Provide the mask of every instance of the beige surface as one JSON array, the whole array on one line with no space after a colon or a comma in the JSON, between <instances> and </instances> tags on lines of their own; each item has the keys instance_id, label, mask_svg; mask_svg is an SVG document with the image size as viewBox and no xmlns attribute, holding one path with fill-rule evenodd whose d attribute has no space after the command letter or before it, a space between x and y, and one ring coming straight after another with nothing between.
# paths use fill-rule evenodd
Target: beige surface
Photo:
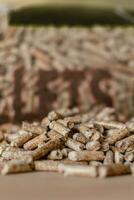
<instances>
[{"instance_id":1,"label":"beige surface","mask_svg":"<svg viewBox=\"0 0 134 200\"><path fill-rule=\"evenodd\" d=\"M105 5L109 6L110 4L110 7L113 3L113 0L109 1L110 0L82 0L84 1L78 0L72 0L74 1L70 0L22 0L24 1L18 0L0 0L0 4L1 2L4 3L8 3L8 4L20 6L25 5L35 4L44 3L51 3L55 2L64 3L78 3L82 4L95 5Z\"/></svg>"},{"instance_id":2,"label":"beige surface","mask_svg":"<svg viewBox=\"0 0 134 200\"><path fill-rule=\"evenodd\" d=\"M86 200L124 200L128 200L126 199L133 200L134 198L134 177L130 176L117 177L100 180L102 179L81 178L79 177L65 177L59 174L46 173L42 172L43 173L34 173L22 174L6 176L0 176L0 199L3 200L31 200L81 200L79 199Z\"/></svg>"},{"instance_id":3,"label":"beige surface","mask_svg":"<svg viewBox=\"0 0 134 200\"><path fill-rule=\"evenodd\" d=\"M97 6L101 7L101 6L105 7L103 6L112 7L110 6L115 7L120 4L123 5L130 7L134 7L134 1L130 0L81 0L83 1L79 0L72 0L74 1L70 0L22 0L24 1L18 0L0 0L0 4L1 3L7 4L6 3L16 7L24 6L43 3L52 3L57 2L55 3L59 2L57 3L71 4L69 3L74 4L78 3L80 4L92 6Z\"/></svg>"}]
</instances>

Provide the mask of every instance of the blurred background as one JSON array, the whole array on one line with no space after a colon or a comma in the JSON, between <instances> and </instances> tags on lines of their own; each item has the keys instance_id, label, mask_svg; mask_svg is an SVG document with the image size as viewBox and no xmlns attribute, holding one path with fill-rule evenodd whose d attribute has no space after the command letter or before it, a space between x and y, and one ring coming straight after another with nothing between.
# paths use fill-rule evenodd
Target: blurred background
<instances>
[{"instance_id":1,"label":"blurred background","mask_svg":"<svg viewBox=\"0 0 134 200\"><path fill-rule=\"evenodd\" d=\"M98 104L103 103L109 106L115 106L119 121L124 121L134 115L134 41L133 37L134 33L134 1L130 0L65 0L25 0L21 1L17 0L0 0L0 11L1 16L0 25L0 82L0 116L3 115L1 119L6 121L17 120L19 121L26 120L40 119L52 109L65 108L77 106L87 109L94 104Z\"/></svg>"},{"instance_id":2,"label":"blurred background","mask_svg":"<svg viewBox=\"0 0 134 200\"><path fill-rule=\"evenodd\" d=\"M84 1L78 0L41 0L25 0L21 1L15 0L0 0L0 3L3 4L9 5L9 7L15 11L11 11L11 18L10 23L21 24L50 24L50 23L59 25L64 24L75 25L75 24L79 25L102 24L130 24L134 23L134 16L133 12L134 6L134 0L82 0ZM1 8L2 10L2 5Z\"/></svg>"},{"instance_id":3,"label":"blurred background","mask_svg":"<svg viewBox=\"0 0 134 200\"><path fill-rule=\"evenodd\" d=\"M119 6L117 5L124 6L130 8L133 6L134 6L134 1L132 0L67 0L69 1L65 0L25 0L21 1L15 0L0 0L0 3L5 3L9 4L13 6L19 7L22 6L26 6L35 4L35 5L39 4L54 3L58 3L71 4L75 4L77 3L85 5L94 6L108 6L106 7L113 6Z\"/></svg>"}]
</instances>

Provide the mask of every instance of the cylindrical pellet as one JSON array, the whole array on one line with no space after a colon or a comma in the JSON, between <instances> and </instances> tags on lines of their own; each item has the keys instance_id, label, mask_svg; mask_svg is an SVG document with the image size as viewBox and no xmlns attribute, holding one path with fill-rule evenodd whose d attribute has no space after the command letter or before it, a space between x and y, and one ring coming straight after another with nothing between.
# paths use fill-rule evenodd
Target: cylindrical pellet
<instances>
[{"instance_id":1,"label":"cylindrical pellet","mask_svg":"<svg viewBox=\"0 0 134 200\"><path fill-rule=\"evenodd\" d=\"M41 145L36 149L32 152L33 159L36 160L37 160L43 157L49 153L51 151L55 149L57 149L61 147L65 143L65 139L63 138L58 138L60 139L52 140L46 143Z\"/></svg>"},{"instance_id":2,"label":"cylindrical pellet","mask_svg":"<svg viewBox=\"0 0 134 200\"><path fill-rule=\"evenodd\" d=\"M123 128L118 130L116 131L118 132L116 132L112 135L107 138L106 138L105 142L110 143L108 144L112 145L118 141L129 135L129 132L127 128Z\"/></svg>"},{"instance_id":3,"label":"cylindrical pellet","mask_svg":"<svg viewBox=\"0 0 134 200\"><path fill-rule=\"evenodd\" d=\"M62 160L63 159L63 155L61 151L62 150L57 149L56 150L52 150L47 157L47 159L52 160Z\"/></svg>"},{"instance_id":4,"label":"cylindrical pellet","mask_svg":"<svg viewBox=\"0 0 134 200\"><path fill-rule=\"evenodd\" d=\"M58 161L48 160L42 160L40 161L35 161L34 163L36 172L37 171L42 171L53 172L57 172L58 171L58 167L59 163Z\"/></svg>"},{"instance_id":5,"label":"cylindrical pellet","mask_svg":"<svg viewBox=\"0 0 134 200\"><path fill-rule=\"evenodd\" d=\"M72 175L77 176L92 177L96 177L97 175L97 168L94 166L89 166L73 165L68 165L62 164L60 165L59 166L59 171L63 172L65 175Z\"/></svg>"},{"instance_id":6,"label":"cylindrical pellet","mask_svg":"<svg viewBox=\"0 0 134 200\"><path fill-rule=\"evenodd\" d=\"M134 144L134 135L130 135L132 136L129 136L119 141L115 144L115 146L123 151L127 150L127 148L133 144Z\"/></svg>"},{"instance_id":7,"label":"cylindrical pellet","mask_svg":"<svg viewBox=\"0 0 134 200\"><path fill-rule=\"evenodd\" d=\"M66 141L65 145L71 149L76 151L80 151L84 149L85 146L83 146L85 145L73 139L68 137L67 141Z\"/></svg>"},{"instance_id":8,"label":"cylindrical pellet","mask_svg":"<svg viewBox=\"0 0 134 200\"><path fill-rule=\"evenodd\" d=\"M48 114L48 118L50 121L54 121L59 119L62 118L63 118L63 116L57 112L55 111L50 111Z\"/></svg>"},{"instance_id":9,"label":"cylindrical pellet","mask_svg":"<svg viewBox=\"0 0 134 200\"><path fill-rule=\"evenodd\" d=\"M106 152L106 154L105 158L103 162L105 165L113 164L114 160L114 155L112 151L110 150Z\"/></svg>"},{"instance_id":10,"label":"cylindrical pellet","mask_svg":"<svg viewBox=\"0 0 134 200\"><path fill-rule=\"evenodd\" d=\"M2 169L1 172L2 176L3 175L14 173L17 173L28 172L33 170L33 165L30 163L28 163L24 161L15 160L11 160L13 161L10 161L6 163L5 164Z\"/></svg>"},{"instance_id":11,"label":"cylindrical pellet","mask_svg":"<svg viewBox=\"0 0 134 200\"><path fill-rule=\"evenodd\" d=\"M99 161L104 160L104 153L101 151L91 151L85 150L83 151L78 151L80 152L73 151L68 154L68 158L71 160L76 161L90 161L94 160Z\"/></svg>"},{"instance_id":12,"label":"cylindrical pellet","mask_svg":"<svg viewBox=\"0 0 134 200\"><path fill-rule=\"evenodd\" d=\"M36 148L40 143L47 142L49 140L47 136L45 135L47 134L42 134L32 139L25 143L23 147L24 147L25 150L32 150Z\"/></svg>"},{"instance_id":13,"label":"cylindrical pellet","mask_svg":"<svg viewBox=\"0 0 134 200\"><path fill-rule=\"evenodd\" d=\"M49 138L52 140L58 139L64 136L61 135L61 134L53 130L49 130L51 131L47 132L48 139Z\"/></svg>"},{"instance_id":14,"label":"cylindrical pellet","mask_svg":"<svg viewBox=\"0 0 134 200\"><path fill-rule=\"evenodd\" d=\"M98 173L99 173L99 177L102 178L109 176L116 176L126 174L130 174L131 172L131 170L130 165L118 164L113 164L111 165L103 166L99 166Z\"/></svg>"},{"instance_id":15,"label":"cylindrical pellet","mask_svg":"<svg viewBox=\"0 0 134 200\"><path fill-rule=\"evenodd\" d=\"M118 151L116 150L114 154L114 159L116 164L123 164L124 160L124 158L123 154L122 154Z\"/></svg>"},{"instance_id":16,"label":"cylindrical pellet","mask_svg":"<svg viewBox=\"0 0 134 200\"><path fill-rule=\"evenodd\" d=\"M101 145L99 141L93 141L95 140L87 142L86 147L86 149L91 151L94 150L96 151L100 149L101 147Z\"/></svg>"},{"instance_id":17,"label":"cylindrical pellet","mask_svg":"<svg viewBox=\"0 0 134 200\"><path fill-rule=\"evenodd\" d=\"M86 137L81 133L76 133L73 135L73 139L84 144L88 141Z\"/></svg>"},{"instance_id":18,"label":"cylindrical pellet","mask_svg":"<svg viewBox=\"0 0 134 200\"><path fill-rule=\"evenodd\" d=\"M67 137L70 131L70 129L59 123L55 121L54 121L50 123L49 128L57 132L66 137Z\"/></svg>"}]
</instances>

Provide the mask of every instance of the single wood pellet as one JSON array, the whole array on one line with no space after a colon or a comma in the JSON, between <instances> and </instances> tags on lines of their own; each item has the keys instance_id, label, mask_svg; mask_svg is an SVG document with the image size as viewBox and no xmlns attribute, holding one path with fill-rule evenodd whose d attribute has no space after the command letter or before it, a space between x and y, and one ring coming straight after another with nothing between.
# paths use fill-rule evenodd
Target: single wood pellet
<instances>
[{"instance_id":1,"label":"single wood pellet","mask_svg":"<svg viewBox=\"0 0 134 200\"><path fill-rule=\"evenodd\" d=\"M104 153L101 151L91 151L86 150L82 151L78 151L80 152L73 151L68 154L69 159L75 161L89 161L94 160L99 161L104 160Z\"/></svg>"},{"instance_id":2,"label":"single wood pellet","mask_svg":"<svg viewBox=\"0 0 134 200\"><path fill-rule=\"evenodd\" d=\"M41 161L36 161L34 162L35 166L35 170L38 171L47 171L50 172L48 171L53 172L58 172L58 168L59 162L51 160L45 160Z\"/></svg>"},{"instance_id":3,"label":"single wood pellet","mask_svg":"<svg viewBox=\"0 0 134 200\"><path fill-rule=\"evenodd\" d=\"M131 172L131 170L130 165L117 164L114 164L110 165L104 166L106 165L102 166L100 166L99 169L98 174L99 172L99 177L102 178L109 176L116 176L124 174L130 174Z\"/></svg>"},{"instance_id":4,"label":"single wood pellet","mask_svg":"<svg viewBox=\"0 0 134 200\"><path fill-rule=\"evenodd\" d=\"M113 144L120 140L129 135L129 132L127 128L122 128L118 130L116 130L118 131L113 133L115 134L113 134L106 139L105 141L110 144L112 145Z\"/></svg>"},{"instance_id":5,"label":"single wood pellet","mask_svg":"<svg viewBox=\"0 0 134 200\"><path fill-rule=\"evenodd\" d=\"M68 165L62 164L57 168L59 168L59 172L65 173L64 174L65 176L70 175L77 176L92 177L96 177L97 175L97 171L96 166L89 166L73 165Z\"/></svg>"},{"instance_id":6,"label":"single wood pellet","mask_svg":"<svg viewBox=\"0 0 134 200\"><path fill-rule=\"evenodd\" d=\"M48 156L47 155L47 159L52 160L62 160L63 159L63 155L61 150L59 149L55 149L57 150L52 150Z\"/></svg>"},{"instance_id":7,"label":"single wood pellet","mask_svg":"<svg viewBox=\"0 0 134 200\"><path fill-rule=\"evenodd\" d=\"M119 141L115 144L116 146L117 147L123 151L126 151L129 146L133 144L134 144L134 135L132 135L130 136L125 138Z\"/></svg>"},{"instance_id":8,"label":"single wood pellet","mask_svg":"<svg viewBox=\"0 0 134 200\"><path fill-rule=\"evenodd\" d=\"M103 163L106 165L108 165L113 164L114 160L114 153L113 152L109 150L110 151L107 151L105 158Z\"/></svg>"},{"instance_id":9,"label":"single wood pellet","mask_svg":"<svg viewBox=\"0 0 134 200\"><path fill-rule=\"evenodd\" d=\"M50 123L49 128L57 132L66 137L67 137L70 131L71 130L58 122L54 121Z\"/></svg>"},{"instance_id":10,"label":"single wood pellet","mask_svg":"<svg viewBox=\"0 0 134 200\"><path fill-rule=\"evenodd\" d=\"M33 169L33 164L31 163L19 160L11 160L13 161L9 161L3 165L1 172L2 176L3 175L14 173L18 173L25 172L33 171L34 167Z\"/></svg>"},{"instance_id":11,"label":"single wood pellet","mask_svg":"<svg viewBox=\"0 0 134 200\"><path fill-rule=\"evenodd\" d=\"M49 121L53 121L57 120L61 118L63 118L63 116L57 112L56 111L52 111L48 113L48 117Z\"/></svg>"},{"instance_id":12,"label":"single wood pellet","mask_svg":"<svg viewBox=\"0 0 134 200\"><path fill-rule=\"evenodd\" d=\"M73 139L68 137L67 141L66 141L65 145L71 149L76 151L80 151L84 149L84 144L81 143Z\"/></svg>"},{"instance_id":13,"label":"single wood pellet","mask_svg":"<svg viewBox=\"0 0 134 200\"><path fill-rule=\"evenodd\" d=\"M57 122L61 124L70 129L72 129L74 126L74 122L70 121L68 118L63 118L65 119L58 119Z\"/></svg>"},{"instance_id":14,"label":"single wood pellet","mask_svg":"<svg viewBox=\"0 0 134 200\"><path fill-rule=\"evenodd\" d=\"M100 149L101 147L101 143L99 141L93 140L88 142L87 141L86 148L86 149L92 151L92 150L96 150L96 151Z\"/></svg>"},{"instance_id":15,"label":"single wood pellet","mask_svg":"<svg viewBox=\"0 0 134 200\"><path fill-rule=\"evenodd\" d=\"M80 124L81 125L78 125L75 127L77 131L78 131L84 135L87 139L89 139L93 136L94 130L89 128L88 126Z\"/></svg>"},{"instance_id":16,"label":"single wood pellet","mask_svg":"<svg viewBox=\"0 0 134 200\"><path fill-rule=\"evenodd\" d=\"M114 159L116 164L122 164L124 161L124 155L123 154L116 150L114 153Z\"/></svg>"},{"instance_id":17,"label":"single wood pellet","mask_svg":"<svg viewBox=\"0 0 134 200\"><path fill-rule=\"evenodd\" d=\"M84 144L88 141L86 137L81 133L76 133L73 135L73 139Z\"/></svg>"}]
</instances>

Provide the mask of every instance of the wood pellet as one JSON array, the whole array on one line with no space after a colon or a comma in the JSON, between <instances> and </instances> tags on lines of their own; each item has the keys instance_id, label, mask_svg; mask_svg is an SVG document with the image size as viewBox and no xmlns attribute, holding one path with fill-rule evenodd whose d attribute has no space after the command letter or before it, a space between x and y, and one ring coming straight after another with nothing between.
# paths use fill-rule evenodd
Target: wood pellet
<instances>
[{"instance_id":1,"label":"wood pellet","mask_svg":"<svg viewBox=\"0 0 134 200\"><path fill-rule=\"evenodd\" d=\"M31 123L27 122L23 122L21 126L11 126L7 125L7 128L0 127L1 134L0 147L0 172L2 175L32 171L52 172L60 173L66 175L70 175L86 177L98 177L103 178L111 176L115 176L129 174L134 174L134 132L130 127L130 121L132 126L133 119L123 123L115 120L116 116L114 116L114 108L103 107L102 114L100 110L98 115L95 115L92 119L89 114L89 120L83 122L83 113L82 111L76 114L75 109L68 112L52 111L39 122L35 122ZM106 114L107 118L105 121L101 118ZM114 122L110 120L114 118Z\"/></svg>"}]
</instances>

